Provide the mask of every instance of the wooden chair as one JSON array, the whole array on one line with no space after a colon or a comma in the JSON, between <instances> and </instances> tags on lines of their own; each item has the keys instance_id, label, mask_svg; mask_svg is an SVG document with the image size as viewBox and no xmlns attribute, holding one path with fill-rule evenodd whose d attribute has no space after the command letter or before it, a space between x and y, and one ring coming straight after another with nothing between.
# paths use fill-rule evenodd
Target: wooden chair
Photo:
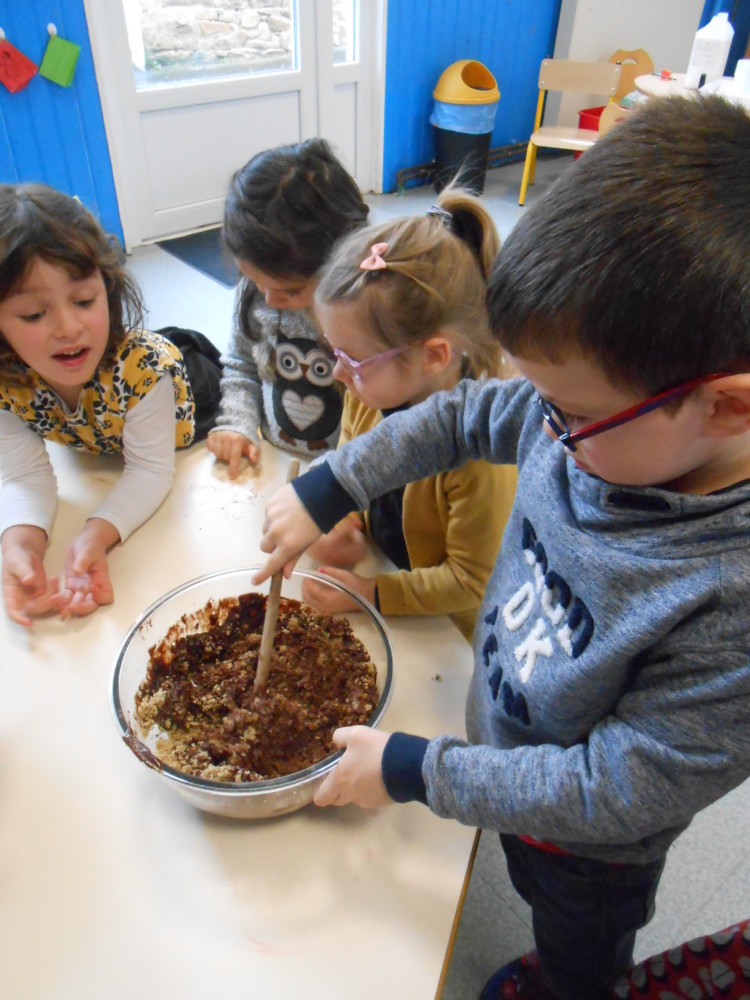
<instances>
[{"instance_id":1,"label":"wooden chair","mask_svg":"<svg viewBox=\"0 0 750 1000\"><path fill-rule=\"evenodd\" d=\"M619 62L622 66L619 85L613 99L617 103L625 96L635 90L635 77L651 73L654 69L654 63L649 54L644 49L630 50L619 49L610 56L609 61L613 63Z\"/></svg>"},{"instance_id":2,"label":"wooden chair","mask_svg":"<svg viewBox=\"0 0 750 1000\"><path fill-rule=\"evenodd\" d=\"M598 134L602 136L612 129L616 124L626 119L629 115L633 113L631 109L620 107L616 102L610 102L605 107L600 116Z\"/></svg>"},{"instance_id":3,"label":"wooden chair","mask_svg":"<svg viewBox=\"0 0 750 1000\"><path fill-rule=\"evenodd\" d=\"M561 126L547 126L541 124L547 91L576 92L586 95L604 96L611 101L619 86L622 66L616 63L545 59L541 64L538 82L539 92L534 128L528 144L518 205L524 205L528 185L534 183L536 156L539 147L584 151L590 148L596 141L599 133L592 130Z\"/></svg>"}]
</instances>

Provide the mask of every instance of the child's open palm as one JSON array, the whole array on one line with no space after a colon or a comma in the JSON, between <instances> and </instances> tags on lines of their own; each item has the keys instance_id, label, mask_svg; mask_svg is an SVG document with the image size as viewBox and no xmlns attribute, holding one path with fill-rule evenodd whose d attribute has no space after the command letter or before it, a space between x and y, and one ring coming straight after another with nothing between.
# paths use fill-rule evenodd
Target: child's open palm
<instances>
[{"instance_id":1,"label":"child's open palm","mask_svg":"<svg viewBox=\"0 0 750 1000\"><path fill-rule=\"evenodd\" d=\"M38 529L27 526L17 526L7 529L3 537L2 582L4 604L9 616L14 622L27 627L31 625L33 617L45 614L57 608L59 600L58 581L54 578L48 579L45 572L41 554L26 545L11 544L11 535L23 530L37 532L42 536L41 549L42 555L46 544L46 535Z\"/></svg>"},{"instance_id":2,"label":"child's open palm","mask_svg":"<svg viewBox=\"0 0 750 1000\"><path fill-rule=\"evenodd\" d=\"M111 604L114 598L113 589L110 583L106 555L88 565L88 569L82 572L74 570L66 559L65 586L60 596L60 612L63 617L88 615L102 605Z\"/></svg>"},{"instance_id":3,"label":"child's open palm","mask_svg":"<svg viewBox=\"0 0 750 1000\"><path fill-rule=\"evenodd\" d=\"M88 521L85 528L67 550L65 564L65 580L59 609L63 617L88 615L101 605L112 604L114 596L107 563L107 550L119 537L108 522L94 518Z\"/></svg>"}]
</instances>

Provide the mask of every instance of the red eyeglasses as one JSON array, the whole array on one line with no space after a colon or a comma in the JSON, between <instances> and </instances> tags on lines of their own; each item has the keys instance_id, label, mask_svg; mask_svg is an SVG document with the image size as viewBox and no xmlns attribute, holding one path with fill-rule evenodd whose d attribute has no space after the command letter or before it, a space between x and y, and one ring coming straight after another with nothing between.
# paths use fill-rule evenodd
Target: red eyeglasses
<instances>
[{"instance_id":1,"label":"red eyeglasses","mask_svg":"<svg viewBox=\"0 0 750 1000\"><path fill-rule=\"evenodd\" d=\"M659 408L688 393L700 385L728 375L725 371L696 378L655 395L637 404L600 421L585 426L571 433L564 415L560 409L538 394L537 401L545 420L561 443L571 452L576 452L575 442L590 438L633 420L640 416Z\"/></svg>"}]
</instances>

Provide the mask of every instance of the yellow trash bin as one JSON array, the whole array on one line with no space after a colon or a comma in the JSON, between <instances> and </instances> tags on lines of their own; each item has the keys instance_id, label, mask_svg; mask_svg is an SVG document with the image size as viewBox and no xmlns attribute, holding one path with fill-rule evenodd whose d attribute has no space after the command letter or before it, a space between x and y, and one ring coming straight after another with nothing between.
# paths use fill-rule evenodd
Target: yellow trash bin
<instances>
[{"instance_id":1,"label":"yellow trash bin","mask_svg":"<svg viewBox=\"0 0 750 1000\"><path fill-rule=\"evenodd\" d=\"M483 193L491 139L500 93L495 78L486 66L475 60L464 59L451 64L441 75L433 91L435 103L430 120L434 132L436 159L435 187L438 192L458 175L462 184L478 194Z\"/></svg>"}]
</instances>

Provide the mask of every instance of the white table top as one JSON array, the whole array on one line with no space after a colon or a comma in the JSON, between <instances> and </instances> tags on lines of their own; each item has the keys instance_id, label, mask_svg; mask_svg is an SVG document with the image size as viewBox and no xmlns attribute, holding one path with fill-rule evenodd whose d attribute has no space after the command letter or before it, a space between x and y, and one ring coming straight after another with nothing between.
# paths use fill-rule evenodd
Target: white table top
<instances>
[{"instance_id":1,"label":"white table top","mask_svg":"<svg viewBox=\"0 0 750 1000\"><path fill-rule=\"evenodd\" d=\"M265 500L284 480L289 457L265 446L262 470L232 484L221 477L203 443L179 455L174 491L153 518L109 557L116 603L83 620L40 620L27 632L0 614L0 929L3 994L9 1000L202 1000L241 993L254 999L419 1000L436 994L476 831L438 818L418 803L366 812L353 807L319 810L313 806L274 820L237 821L195 811L135 758L119 739L108 703L115 654L130 623L155 599L181 582L213 571L258 563L263 558L257 547ZM472 662L471 649L447 618L391 618L388 622L395 650L395 687L383 727L430 735L464 732L463 711ZM51 445L60 491L58 516L47 560L48 572L60 569L66 543L119 473L118 460L81 457Z\"/></svg>"},{"instance_id":2,"label":"white table top","mask_svg":"<svg viewBox=\"0 0 750 1000\"><path fill-rule=\"evenodd\" d=\"M698 91L684 87L685 73L672 73L670 79L663 79L657 72L636 77L634 81L636 89L647 96L694 96Z\"/></svg>"},{"instance_id":3,"label":"white table top","mask_svg":"<svg viewBox=\"0 0 750 1000\"><path fill-rule=\"evenodd\" d=\"M716 94L750 111L750 94L740 91L738 82L732 77L723 77L704 85L701 89L684 87L685 73L672 73L670 79L662 79L659 74L653 73L636 77L634 82L637 90L650 97L663 97L672 96L695 97L699 95Z\"/></svg>"}]
</instances>

